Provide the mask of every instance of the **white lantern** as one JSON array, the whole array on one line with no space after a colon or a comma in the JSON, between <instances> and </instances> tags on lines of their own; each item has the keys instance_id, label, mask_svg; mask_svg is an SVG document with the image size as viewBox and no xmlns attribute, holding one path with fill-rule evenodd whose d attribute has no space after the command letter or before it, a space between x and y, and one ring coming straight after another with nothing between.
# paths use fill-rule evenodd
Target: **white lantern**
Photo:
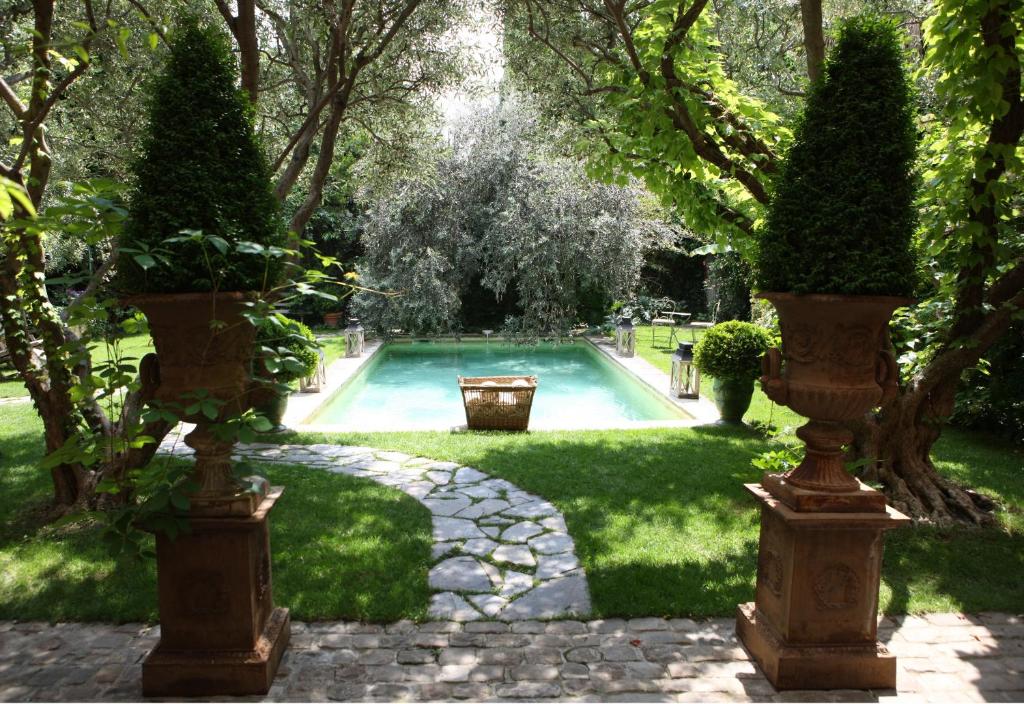
<instances>
[{"instance_id":1,"label":"white lantern","mask_svg":"<svg viewBox=\"0 0 1024 704\"><path fill-rule=\"evenodd\" d=\"M672 395L678 398L688 398L695 399L699 397L700 377L700 372L693 363L693 342L680 342L671 360L670 391Z\"/></svg>"},{"instance_id":2,"label":"white lantern","mask_svg":"<svg viewBox=\"0 0 1024 704\"><path fill-rule=\"evenodd\" d=\"M365 336L364 329L357 318L351 318L349 324L345 329L346 350L345 357L358 357L363 354L365 342Z\"/></svg>"},{"instance_id":3,"label":"white lantern","mask_svg":"<svg viewBox=\"0 0 1024 704\"><path fill-rule=\"evenodd\" d=\"M627 317L621 317L616 327L616 352L619 357L633 357L635 353L635 342L636 344L635 330L631 318Z\"/></svg>"}]
</instances>

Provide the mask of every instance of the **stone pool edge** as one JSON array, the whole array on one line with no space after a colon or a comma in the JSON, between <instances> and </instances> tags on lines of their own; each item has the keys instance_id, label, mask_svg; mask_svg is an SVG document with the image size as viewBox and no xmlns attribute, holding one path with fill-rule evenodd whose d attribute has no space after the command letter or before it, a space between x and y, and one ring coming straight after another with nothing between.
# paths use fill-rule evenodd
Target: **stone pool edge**
<instances>
[{"instance_id":1,"label":"stone pool edge","mask_svg":"<svg viewBox=\"0 0 1024 704\"><path fill-rule=\"evenodd\" d=\"M714 403L704 396L694 399L683 399L674 397L669 392L671 376L636 354L632 357L620 357L614 353L614 343L604 339L587 336L579 338L592 346L606 358L629 373L656 395L692 418L692 421L682 421L688 426L711 424L720 420L720 415Z\"/></svg>"},{"instance_id":2,"label":"stone pool edge","mask_svg":"<svg viewBox=\"0 0 1024 704\"><path fill-rule=\"evenodd\" d=\"M589 345L599 354L627 373L650 393L652 393L690 418L674 420L615 422L585 428L544 426L530 428L537 432L565 430L629 430L659 428L682 428L715 423L721 418L713 402L703 396L698 399L676 399L668 393L670 376L640 357L621 358L614 354L614 347L601 340L581 336L574 339ZM385 341L375 339L366 343L364 356L356 358L340 357L327 368L327 384L320 393L294 393L290 396L288 407L282 422L287 428L301 432L337 433L342 432L401 432L392 428L349 427L339 424L321 424L307 422L331 400L384 348ZM455 431L466 426L446 427L435 428L439 431Z\"/></svg>"},{"instance_id":3,"label":"stone pool edge","mask_svg":"<svg viewBox=\"0 0 1024 704\"><path fill-rule=\"evenodd\" d=\"M365 342L364 354L359 357L339 357L326 368L326 384L321 392L313 393L294 392L290 395L287 409L282 421L286 427L297 430L310 430L317 426L308 422L319 410L333 399L376 355L384 346L383 340L376 339ZM322 426L331 428L331 432L339 431L337 426Z\"/></svg>"}]
</instances>

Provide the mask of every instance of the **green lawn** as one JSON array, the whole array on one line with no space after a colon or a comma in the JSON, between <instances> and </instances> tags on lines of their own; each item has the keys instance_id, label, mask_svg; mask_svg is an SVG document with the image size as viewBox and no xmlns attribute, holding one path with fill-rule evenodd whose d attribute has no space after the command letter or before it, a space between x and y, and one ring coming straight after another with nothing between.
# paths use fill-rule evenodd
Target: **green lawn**
<instances>
[{"instance_id":1,"label":"green lawn","mask_svg":"<svg viewBox=\"0 0 1024 704\"><path fill-rule=\"evenodd\" d=\"M296 618L307 620L354 618L376 621L424 617L429 595L426 579L430 561L431 528L429 511L416 501L398 491L370 482L299 467L261 465L270 481L287 487L271 518L276 600L291 607ZM43 524L50 485L47 473L39 469L41 426L30 405L0 406L0 619L132 621L157 619L154 563L112 558L101 544L96 527L78 527L56 531Z\"/></svg>"},{"instance_id":2,"label":"green lawn","mask_svg":"<svg viewBox=\"0 0 1024 704\"><path fill-rule=\"evenodd\" d=\"M759 479L749 460L767 446L754 432L715 426L681 430L538 432L520 435L476 433L382 433L327 436L329 441L381 447L474 466L551 500L563 513L589 577L595 608L602 616L673 615L730 615L736 603L752 599L756 558L757 509L741 484ZM1005 528L985 530L911 528L889 534L880 607L888 613L1001 610L1017 612L1024 601L1024 526L1020 513L1024 503L1024 451L993 439L952 432L940 442L937 453L941 470L984 488L1010 508L1000 515ZM306 434L282 439L294 442L322 442L325 437Z\"/></svg>"},{"instance_id":3,"label":"green lawn","mask_svg":"<svg viewBox=\"0 0 1024 704\"><path fill-rule=\"evenodd\" d=\"M339 358L344 356L345 352L345 338L343 334L339 334L325 339L321 339L320 342L325 354L325 365L329 365Z\"/></svg>"},{"instance_id":4,"label":"green lawn","mask_svg":"<svg viewBox=\"0 0 1024 704\"><path fill-rule=\"evenodd\" d=\"M714 427L677 430L538 432L520 435L473 433L390 433L331 435L328 441L372 446L472 465L553 501L565 516L590 580L595 606L599 615L730 615L736 603L752 599L757 537L757 507L741 484L759 479L749 460L767 448L769 443L751 429ZM373 483L296 467L267 466L268 477L289 487L272 521L278 602L294 607L297 619L356 617L377 620L423 617L427 601L426 574L429 562L429 515L416 501ZM47 476L33 465L40 456L40 427L30 405L0 407L0 618L127 620L155 617L152 566L113 560L102 551L93 528L59 532L43 527L41 513L49 488ZM880 606L887 612L1018 610L1024 601L1024 450L992 438L947 430L935 453L942 472L997 498L1002 507L999 529L976 530L917 527L889 534ZM274 436L275 441L318 442L324 436Z\"/></svg>"},{"instance_id":5,"label":"green lawn","mask_svg":"<svg viewBox=\"0 0 1024 704\"><path fill-rule=\"evenodd\" d=\"M28 393L22 381L18 380L11 380L7 381L0 381L0 398L6 398L26 396Z\"/></svg>"}]
</instances>

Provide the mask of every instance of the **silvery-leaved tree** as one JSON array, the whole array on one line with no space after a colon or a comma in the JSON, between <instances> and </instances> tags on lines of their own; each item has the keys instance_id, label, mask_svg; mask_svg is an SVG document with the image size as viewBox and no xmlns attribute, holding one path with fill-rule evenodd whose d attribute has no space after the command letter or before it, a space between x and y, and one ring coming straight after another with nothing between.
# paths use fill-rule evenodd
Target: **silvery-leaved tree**
<instances>
[{"instance_id":1,"label":"silvery-leaved tree","mask_svg":"<svg viewBox=\"0 0 1024 704\"><path fill-rule=\"evenodd\" d=\"M904 367L904 383L896 399L858 424L855 450L868 459L867 475L879 480L896 506L919 517L944 522L991 523L993 516L984 500L936 473L929 454L953 408L960 380L1007 330L1024 306L1024 254L1019 215L1022 199L1020 142L1024 126L1024 103L1021 99L1024 6L1020 0L935 0L927 5L908 1L897 15L912 18L906 28L924 42L918 78L930 108L920 121L925 138L920 163L923 179L918 206L924 269L931 277L921 302L906 315L918 323L919 338L913 366ZM732 4L700 0L548 0L501 0L510 72L516 83L577 121L592 173L608 180L635 175L679 212L688 227L744 254L753 253L756 229L771 198L773 181L791 135L778 110L761 99L773 91L761 85L757 91L742 82L754 72L722 52L720 16L735 16ZM802 0L800 17L790 16L800 40L779 41L778 50L793 62L804 59L813 76L823 53L821 3ZM755 23L756 36L747 45L757 50L772 43L760 32L769 26L783 34L792 30L772 20L773 24ZM791 86L777 86L792 106ZM915 12L928 16L921 26Z\"/></svg>"},{"instance_id":2,"label":"silvery-leaved tree","mask_svg":"<svg viewBox=\"0 0 1024 704\"><path fill-rule=\"evenodd\" d=\"M453 131L451 154L439 160L431 174L397 184L393 191L377 193L364 234L366 257L362 273L365 284L393 291L393 296L363 295L356 302L366 320L383 333L398 328L417 333L449 333L458 330L461 305L475 281L492 298L514 300L508 331L529 339L542 335L564 335L579 321L584 297L597 294L606 303L629 294L637 283L645 252L675 237L677 232L663 222L660 211L641 187L607 185L589 179L577 161L557 154L532 110L510 99L497 109L481 108Z\"/></svg>"}]
</instances>

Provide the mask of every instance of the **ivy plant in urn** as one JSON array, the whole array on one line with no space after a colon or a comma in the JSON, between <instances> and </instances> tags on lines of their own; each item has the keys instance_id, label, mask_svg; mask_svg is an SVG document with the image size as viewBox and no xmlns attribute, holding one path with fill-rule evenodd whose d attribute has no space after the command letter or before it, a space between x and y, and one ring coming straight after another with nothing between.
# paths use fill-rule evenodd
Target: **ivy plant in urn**
<instances>
[{"instance_id":1,"label":"ivy plant in urn","mask_svg":"<svg viewBox=\"0 0 1024 704\"><path fill-rule=\"evenodd\" d=\"M824 68L823 78L813 85L775 189L759 241L757 267L758 295L772 303L778 314L783 345L765 355L761 386L769 397L811 420L797 431L807 448L801 465L764 485L789 496L792 488L836 494L861 491L864 487L845 470L841 448L853 439L843 423L856 419L893 396L898 389L898 371L888 338L888 322L895 309L910 303L915 284L915 259L913 250L915 179L913 172L916 145L911 86L904 71L897 29L884 19L860 18L847 23ZM871 501L885 503L880 494L872 493Z\"/></svg>"}]
</instances>

